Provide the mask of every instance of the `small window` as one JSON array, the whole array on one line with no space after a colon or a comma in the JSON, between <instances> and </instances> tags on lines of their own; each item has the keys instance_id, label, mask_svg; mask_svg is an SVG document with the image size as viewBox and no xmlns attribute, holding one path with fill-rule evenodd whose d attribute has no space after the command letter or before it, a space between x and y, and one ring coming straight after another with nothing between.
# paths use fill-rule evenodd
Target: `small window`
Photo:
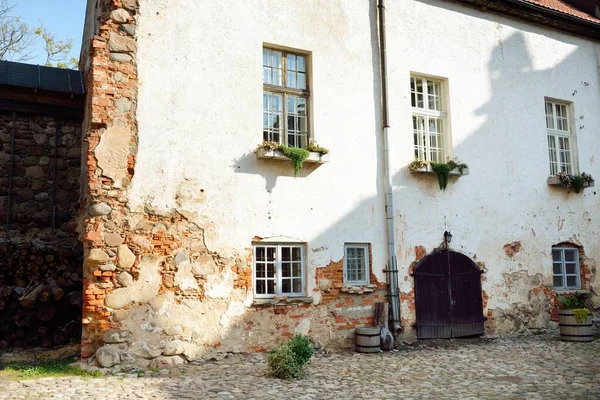
<instances>
[{"instance_id":1,"label":"small window","mask_svg":"<svg viewBox=\"0 0 600 400\"><path fill-rule=\"evenodd\" d=\"M553 267L553 287L556 289L561 289L565 290L570 289L581 289L579 258L578 250L573 248L558 248L556 247L552 249Z\"/></svg>"},{"instance_id":2,"label":"small window","mask_svg":"<svg viewBox=\"0 0 600 400\"><path fill-rule=\"evenodd\" d=\"M369 284L369 253L367 244L345 244L344 265L344 283L351 285Z\"/></svg>"},{"instance_id":3,"label":"small window","mask_svg":"<svg viewBox=\"0 0 600 400\"><path fill-rule=\"evenodd\" d=\"M417 159L441 163L446 161L446 154L445 147L448 140L447 128L448 129L446 109L444 102L442 82L429 78L417 76L410 76L410 83L412 114L414 145L414 155Z\"/></svg>"},{"instance_id":4,"label":"small window","mask_svg":"<svg viewBox=\"0 0 600 400\"><path fill-rule=\"evenodd\" d=\"M254 266L253 270L254 286L254 293L256 298L268 298L276 296L300 296L304 295L304 276L305 266L303 245L297 244L263 244L254 246Z\"/></svg>"},{"instance_id":5,"label":"small window","mask_svg":"<svg viewBox=\"0 0 600 400\"><path fill-rule=\"evenodd\" d=\"M308 116L309 102L307 55L267 48L263 48L263 141L271 141L291 147L305 148L308 144L309 136L308 128L309 124Z\"/></svg>"},{"instance_id":6,"label":"small window","mask_svg":"<svg viewBox=\"0 0 600 400\"><path fill-rule=\"evenodd\" d=\"M560 172L564 172L568 174L575 174L574 161L575 153L573 140L570 123L569 108L568 104L546 100L545 105L546 122L550 171L550 175L553 176Z\"/></svg>"}]
</instances>

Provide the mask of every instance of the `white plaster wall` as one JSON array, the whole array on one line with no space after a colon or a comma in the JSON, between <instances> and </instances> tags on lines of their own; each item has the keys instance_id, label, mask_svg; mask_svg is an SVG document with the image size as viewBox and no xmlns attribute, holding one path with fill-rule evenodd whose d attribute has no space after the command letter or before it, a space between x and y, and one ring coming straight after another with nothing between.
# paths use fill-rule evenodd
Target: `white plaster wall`
<instances>
[{"instance_id":1,"label":"white plaster wall","mask_svg":"<svg viewBox=\"0 0 600 400\"><path fill-rule=\"evenodd\" d=\"M314 285L314 268L343 257L343 242L368 242L373 244L373 266L379 279L386 261L384 201L382 183L379 92L374 1L238 1L228 0L196 2L172 0L167 3L140 0L138 69L140 82L138 107L139 151L129 200L135 210L149 204L162 209L187 209L208 229L207 247L218 252L243 253L255 237L287 236L308 243L309 293ZM590 41L440 0L408 1L388 2L388 62L390 73L391 146L401 291L409 292L413 281L406 275L418 244L430 251L440 244L444 230L453 231L452 247L487 265L488 273L484 288L490 296L489 308L506 307L527 295L508 291L502 274L526 269L530 275L541 273L551 282L551 245L574 238L582 244L588 257L599 258L598 200L594 187L578 195L547 186L548 162L544 107L544 96L574 102L580 170L600 177L595 155L600 149L600 84L596 57L597 45ZM312 123L315 140L331 150L331 163L316 167L308 166L294 179L291 163L257 160L252 152L262 138L262 43L270 43L311 52ZM434 176L411 176L406 167L414 156L408 79L411 71L448 79L453 156L469 164L471 175L452 180L445 192L439 190ZM503 244L521 240L523 249L511 259L504 254Z\"/></svg>"}]
</instances>

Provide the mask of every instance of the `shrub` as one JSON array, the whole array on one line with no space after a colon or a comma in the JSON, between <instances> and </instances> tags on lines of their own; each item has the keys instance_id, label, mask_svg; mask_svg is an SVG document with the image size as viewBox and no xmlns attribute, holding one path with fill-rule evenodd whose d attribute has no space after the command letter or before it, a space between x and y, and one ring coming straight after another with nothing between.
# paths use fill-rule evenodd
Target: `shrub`
<instances>
[{"instance_id":1,"label":"shrub","mask_svg":"<svg viewBox=\"0 0 600 400\"><path fill-rule=\"evenodd\" d=\"M303 335L296 335L289 340L270 352L267 357L267 364L270 371L270 375L282 379L296 379L304 377L308 374L305 367L310 358L314 353L314 348L308 337Z\"/></svg>"}]
</instances>

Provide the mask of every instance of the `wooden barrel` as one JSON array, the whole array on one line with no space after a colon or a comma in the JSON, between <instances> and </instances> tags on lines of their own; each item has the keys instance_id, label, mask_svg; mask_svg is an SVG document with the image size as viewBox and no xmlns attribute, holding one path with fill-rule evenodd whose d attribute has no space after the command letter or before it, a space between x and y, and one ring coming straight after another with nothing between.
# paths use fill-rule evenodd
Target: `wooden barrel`
<instances>
[{"instance_id":1,"label":"wooden barrel","mask_svg":"<svg viewBox=\"0 0 600 400\"><path fill-rule=\"evenodd\" d=\"M565 341L582 342L588 342L593 340L593 326L591 313L585 321L577 321L572 310L559 310L559 325L561 340Z\"/></svg>"},{"instance_id":2,"label":"wooden barrel","mask_svg":"<svg viewBox=\"0 0 600 400\"><path fill-rule=\"evenodd\" d=\"M355 332L356 342L356 351L362 353L380 353L380 327L368 327L366 328L357 328Z\"/></svg>"}]
</instances>

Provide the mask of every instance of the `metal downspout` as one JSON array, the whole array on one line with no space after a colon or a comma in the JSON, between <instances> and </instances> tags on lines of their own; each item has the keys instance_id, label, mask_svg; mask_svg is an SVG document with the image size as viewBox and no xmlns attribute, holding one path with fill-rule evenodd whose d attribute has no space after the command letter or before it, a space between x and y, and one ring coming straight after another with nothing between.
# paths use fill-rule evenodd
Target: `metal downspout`
<instances>
[{"instance_id":1,"label":"metal downspout","mask_svg":"<svg viewBox=\"0 0 600 400\"><path fill-rule=\"evenodd\" d=\"M393 196L392 183L390 165L389 132L388 86L387 77L386 31L385 26L385 0L378 0L377 8L378 10L379 32L379 47L381 75L381 81L383 121L382 125L383 131L385 177L386 192L385 201L386 214L388 265L387 269L388 285L388 297L392 312L391 319L392 332L395 334L402 331L400 320L400 310L397 263L395 252L394 219Z\"/></svg>"}]
</instances>

